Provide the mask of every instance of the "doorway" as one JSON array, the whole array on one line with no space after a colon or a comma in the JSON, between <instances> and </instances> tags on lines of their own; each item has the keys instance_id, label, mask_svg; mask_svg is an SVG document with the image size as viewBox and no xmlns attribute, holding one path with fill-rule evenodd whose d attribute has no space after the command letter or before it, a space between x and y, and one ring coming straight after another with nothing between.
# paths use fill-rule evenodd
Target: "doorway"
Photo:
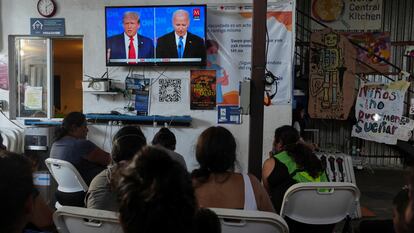
<instances>
[{"instance_id":1,"label":"doorway","mask_svg":"<svg viewBox=\"0 0 414 233\"><path fill-rule=\"evenodd\" d=\"M75 111L82 112L82 104L83 100L82 96L82 56L83 46L82 39L74 38L67 39L63 38L55 38L57 39L52 39L53 73L54 82L53 111L54 118L61 118L71 112Z\"/></svg>"},{"instance_id":2,"label":"doorway","mask_svg":"<svg viewBox=\"0 0 414 233\"><path fill-rule=\"evenodd\" d=\"M82 37L68 37L50 38L26 36L9 36L9 43L14 45L9 53L10 57L10 67L16 67L16 69L11 69L10 76L11 83L10 90L15 90L10 92L10 102L15 104L10 104L10 115L11 119L20 118L62 118L69 113L73 111L78 111L82 112L83 100L82 86L83 66L83 41Z\"/></svg>"}]
</instances>

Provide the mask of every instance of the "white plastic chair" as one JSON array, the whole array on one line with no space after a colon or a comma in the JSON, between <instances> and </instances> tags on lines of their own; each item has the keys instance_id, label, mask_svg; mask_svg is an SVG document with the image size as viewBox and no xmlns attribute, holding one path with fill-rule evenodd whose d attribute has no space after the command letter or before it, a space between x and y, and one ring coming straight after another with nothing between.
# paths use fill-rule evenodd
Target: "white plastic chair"
<instances>
[{"instance_id":1,"label":"white plastic chair","mask_svg":"<svg viewBox=\"0 0 414 233\"><path fill-rule=\"evenodd\" d=\"M47 158L45 162L50 172L56 181L57 181L58 185L57 189L61 192L68 193L80 192L81 191L88 192L88 186L83 179L75 167L70 163L66 161L52 158ZM60 208L61 206L57 201L56 203L55 208Z\"/></svg>"},{"instance_id":2,"label":"white plastic chair","mask_svg":"<svg viewBox=\"0 0 414 233\"><path fill-rule=\"evenodd\" d=\"M118 213L110 211L77 207L63 206L56 211L53 215L53 219L57 229L59 233L122 233L123 231L118 219Z\"/></svg>"},{"instance_id":3,"label":"white plastic chair","mask_svg":"<svg viewBox=\"0 0 414 233\"><path fill-rule=\"evenodd\" d=\"M3 144L6 148L10 148L11 140L7 134L3 132L2 133L3 129L0 129L0 133L3 140Z\"/></svg>"},{"instance_id":4,"label":"white plastic chair","mask_svg":"<svg viewBox=\"0 0 414 233\"><path fill-rule=\"evenodd\" d=\"M289 233L288 227L286 223L283 218L278 215L274 213L261 211L252 211L232 209L216 208L209 208L217 214L220 220L222 233L284 233Z\"/></svg>"},{"instance_id":5,"label":"white plastic chair","mask_svg":"<svg viewBox=\"0 0 414 233\"><path fill-rule=\"evenodd\" d=\"M282 205L280 214L283 218L286 216L296 221L307 224L313 224L317 225L324 224L333 224L338 223L345 219L352 214L359 203L360 191L354 184L345 182L324 182L316 183L299 183L292 186L286 191Z\"/></svg>"}]
</instances>

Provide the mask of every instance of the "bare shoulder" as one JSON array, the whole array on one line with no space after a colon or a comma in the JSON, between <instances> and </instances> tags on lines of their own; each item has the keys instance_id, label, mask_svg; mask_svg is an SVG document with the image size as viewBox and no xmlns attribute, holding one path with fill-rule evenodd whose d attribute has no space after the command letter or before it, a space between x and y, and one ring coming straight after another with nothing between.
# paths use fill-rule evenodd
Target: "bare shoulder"
<instances>
[{"instance_id":1,"label":"bare shoulder","mask_svg":"<svg viewBox=\"0 0 414 233\"><path fill-rule=\"evenodd\" d=\"M263 165L262 174L267 177L271 172L274 168L275 166L275 162L276 162L274 158L273 157L271 158L266 159Z\"/></svg>"},{"instance_id":2,"label":"bare shoulder","mask_svg":"<svg viewBox=\"0 0 414 233\"><path fill-rule=\"evenodd\" d=\"M255 184L260 184L259 180L258 179L255 175L248 173L248 175L252 184L257 183Z\"/></svg>"}]
</instances>

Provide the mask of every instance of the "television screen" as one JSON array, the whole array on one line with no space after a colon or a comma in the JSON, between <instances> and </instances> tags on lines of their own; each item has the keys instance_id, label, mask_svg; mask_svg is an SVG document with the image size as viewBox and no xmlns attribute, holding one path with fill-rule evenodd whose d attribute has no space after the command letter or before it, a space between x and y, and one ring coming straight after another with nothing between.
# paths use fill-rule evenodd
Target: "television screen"
<instances>
[{"instance_id":1,"label":"television screen","mask_svg":"<svg viewBox=\"0 0 414 233\"><path fill-rule=\"evenodd\" d=\"M129 66L152 65L195 65L200 66L205 65L206 57L205 41L206 39L206 5L163 5L161 6L139 6L105 7L106 45L106 62L107 66Z\"/></svg>"}]
</instances>

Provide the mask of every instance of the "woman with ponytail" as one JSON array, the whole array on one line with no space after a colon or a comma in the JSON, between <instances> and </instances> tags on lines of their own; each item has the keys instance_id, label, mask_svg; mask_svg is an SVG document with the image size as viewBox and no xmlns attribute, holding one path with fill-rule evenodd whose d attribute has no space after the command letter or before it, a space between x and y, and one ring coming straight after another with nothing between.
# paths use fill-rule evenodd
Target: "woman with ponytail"
<instances>
[{"instance_id":1,"label":"woman with ponytail","mask_svg":"<svg viewBox=\"0 0 414 233\"><path fill-rule=\"evenodd\" d=\"M88 131L86 119L85 115L79 112L70 112L63 120L61 128L57 131L57 135L50 152L50 157L70 162L78 171L88 186L92 179L99 173L104 170L111 160L110 154L101 149L92 142L86 139ZM59 203L63 205L79 206L83 206L85 193L83 191L78 193L65 193L57 191L56 196Z\"/></svg>"},{"instance_id":2,"label":"woman with ponytail","mask_svg":"<svg viewBox=\"0 0 414 233\"><path fill-rule=\"evenodd\" d=\"M292 185L296 183L307 182L326 182L328 180L321 162L308 146L301 141L298 130L288 125L277 128L275 132L273 144L273 148L269 155L270 156L264 163L262 171L263 183L271 198L273 205L278 213L280 210L284 195L287 189Z\"/></svg>"},{"instance_id":3,"label":"woman with ponytail","mask_svg":"<svg viewBox=\"0 0 414 233\"><path fill-rule=\"evenodd\" d=\"M193 185L195 189L196 196L200 207L208 207L227 208L251 210L274 211L268 195L256 177L246 174L235 173L236 151L236 141L230 131L222 127L218 126L208 128L202 132L198 139L196 147L196 158L200 167L192 172Z\"/></svg>"}]
</instances>

